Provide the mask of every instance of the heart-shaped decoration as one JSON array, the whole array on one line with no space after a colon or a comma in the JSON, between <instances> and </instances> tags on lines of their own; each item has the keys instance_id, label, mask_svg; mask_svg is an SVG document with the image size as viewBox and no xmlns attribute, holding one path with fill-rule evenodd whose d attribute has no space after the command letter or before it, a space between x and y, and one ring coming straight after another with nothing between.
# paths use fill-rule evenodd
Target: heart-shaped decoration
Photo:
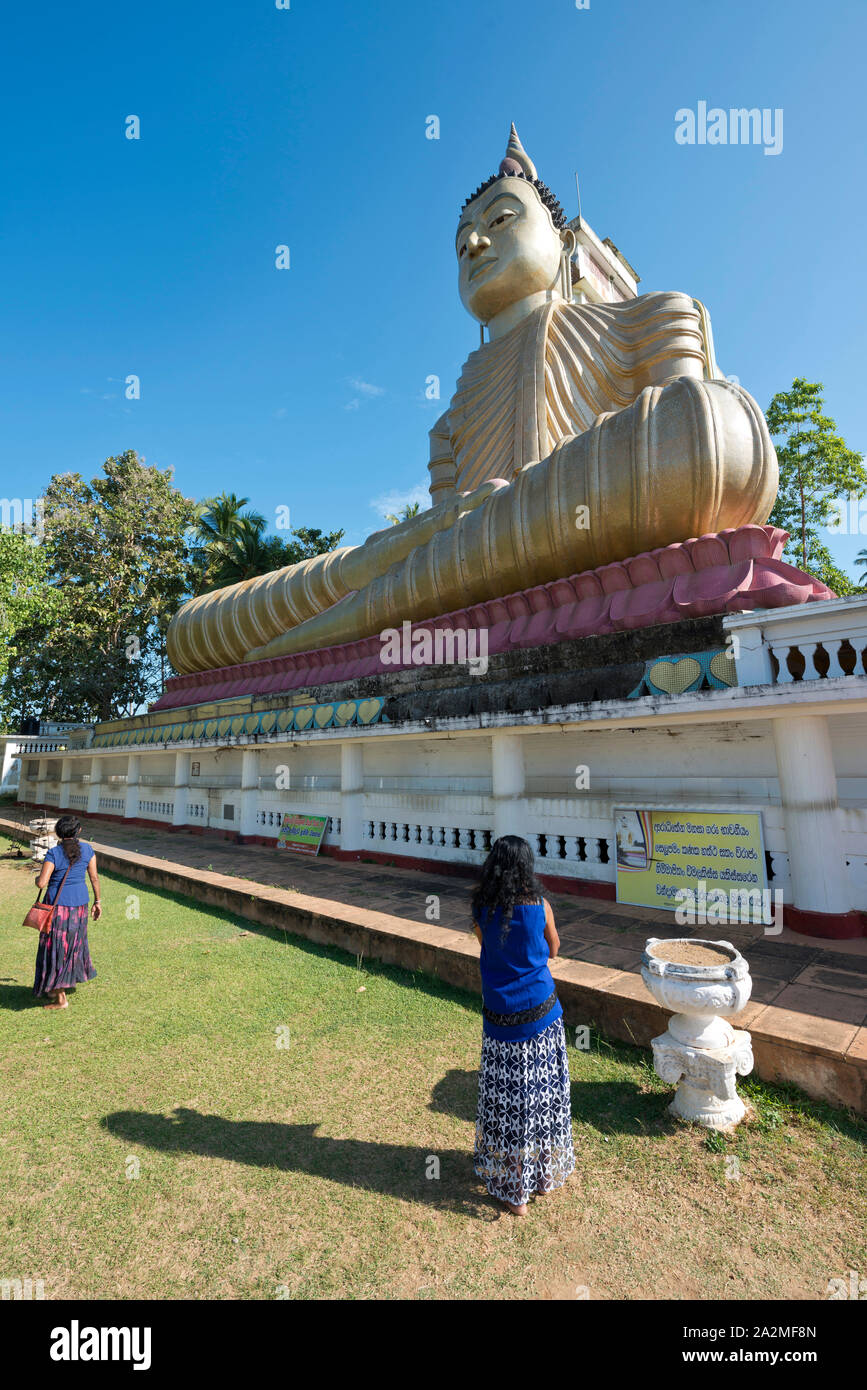
<instances>
[{"instance_id":1,"label":"heart-shaped decoration","mask_svg":"<svg viewBox=\"0 0 867 1390\"><path fill-rule=\"evenodd\" d=\"M275 711L269 711L261 715L261 732L269 733L274 727L277 720L277 715Z\"/></svg>"},{"instance_id":2,"label":"heart-shaped decoration","mask_svg":"<svg viewBox=\"0 0 867 1390\"><path fill-rule=\"evenodd\" d=\"M277 717L277 727L280 732L286 732L292 727L294 711L284 711Z\"/></svg>"},{"instance_id":3,"label":"heart-shaped decoration","mask_svg":"<svg viewBox=\"0 0 867 1390\"><path fill-rule=\"evenodd\" d=\"M230 718L224 717L218 721L218 732L221 737L227 736L231 728L232 722Z\"/></svg>"},{"instance_id":4,"label":"heart-shaped decoration","mask_svg":"<svg viewBox=\"0 0 867 1390\"><path fill-rule=\"evenodd\" d=\"M215 737L217 733L217 720L210 720L206 722L205 731L205 737L210 738Z\"/></svg>"},{"instance_id":5,"label":"heart-shaped decoration","mask_svg":"<svg viewBox=\"0 0 867 1390\"><path fill-rule=\"evenodd\" d=\"M319 705L315 707L315 712L314 716L316 726L321 729L325 728L332 722L334 715L334 706L330 704L326 705Z\"/></svg>"},{"instance_id":6,"label":"heart-shaped decoration","mask_svg":"<svg viewBox=\"0 0 867 1390\"><path fill-rule=\"evenodd\" d=\"M184 740L191 740L193 737L193 731L194 727L192 723L182 726L180 737Z\"/></svg>"},{"instance_id":7,"label":"heart-shaped decoration","mask_svg":"<svg viewBox=\"0 0 867 1390\"><path fill-rule=\"evenodd\" d=\"M345 701L338 705L334 717L334 721L335 725L342 727L346 726L354 717L356 709L356 701Z\"/></svg>"},{"instance_id":8,"label":"heart-shaped decoration","mask_svg":"<svg viewBox=\"0 0 867 1390\"><path fill-rule=\"evenodd\" d=\"M314 712L312 707L297 707L294 712L295 727L299 730L304 730L312 723Z\"/></svg>"},{"instance_id":9,"label":"heart-shaped decoration","mask_svg":"<svg viewBox=\"0 0 867 1390\"><path fill-rule=\"evenodd\" d=\"M732 686L737 685L737 676L734 659L730 648L724 652L720 651L714 654L709 664L710 672L725 685Z\"/></svg>"},{"instance_id":10,"label":"heart-shaped decoration","mask_svg":"<svg viewBox=\"0 0 867 1390\"><path fill-rule=\"evenodd\" d=\"M683 693L702 676L702 665L694 658L688 656L671 660L663 659L656 662L649 670L646 678L648 683L667 693Z\"/></svg>"},{"instance_id":11,"label":"heart-shaped decoration","mask_svg":"<svg viewBox=\"0 0 867 1390\"><path fill-rule=\"evenodd\" d=\"M373 722L380 712L383 704L383 700L378 698L371 698L360 702L357 707L357 723L366 725Z\"/></svg>"},{"instance_id":12,"label":"heart-shaped decoration","mask_svg":"<svg viewBox=\"0 0 867 1390\"><path fill-rule=\"evenodd\" d=\"M253 734L259 726L260 716L255 714L253 714L246 717L244 721L244 729L247 734Z\"/></svg>"},{"instance_id":13,"label":"heart-shaped decoration","mask_svg":"<svg viewBox=\"0 0 867 1390\"><path fill-rule=\"evenodd\" d=\"M231 722L231 729L233 734L237 735L241 734L245 726L245 721L243 716L235 716Z\"/></svg>"}]
</instances>

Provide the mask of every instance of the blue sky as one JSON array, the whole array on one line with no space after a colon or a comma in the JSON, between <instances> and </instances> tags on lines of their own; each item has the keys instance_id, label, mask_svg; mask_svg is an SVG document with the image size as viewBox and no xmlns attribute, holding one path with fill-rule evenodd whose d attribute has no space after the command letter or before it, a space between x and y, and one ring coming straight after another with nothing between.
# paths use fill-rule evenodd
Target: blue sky
<instances>
[{"instance_id":1,"label":"blue sky","mask_svg":"<svg viewBox=\"0 0 867 1390\"><path fill-rule=\"evenodd\" d=\"M852 448L867 448L867 399L863 388L865 293L861 256L865 215L863 71L867 7L835 1L756 0L593 0L581 11L572 0L448 0L410 6L405 0L292 0L288 11L267 0L156 0L129 5L96 1L84 7L56 3L12 7L4 17L3 144L4 345L0 399L0 495L38 496L52 471L97 472L103 458L130 448L166 468L189 496L236 490L270 519L288 505L293 525L343 527L355 543L382 523L383 498L397 503L426 479L427 435L479 333L457 298L453 237L462 200L498 166L512 119L542 176L573 216L578 170L584 216L600 236L610 236L642 276L640 290L681 289L704 300L712 314L718 360L764 405L797 374L825 383L827 408ZM783 108L784 143L776 157L755 146L680 146L674 139L676 110L707 106ZM833 542L844 564L867 542L858 535ZM435 373L442 381L443 402L425 400L425 380ZM123 398L128 374L141 380L141 400ZM291 269L275 269L275 247L290 247ZM125 139L125 119L140 117L141 139ZM429 115L440 117L440 140L425 138Z\"/></svg>"}]
</instances>

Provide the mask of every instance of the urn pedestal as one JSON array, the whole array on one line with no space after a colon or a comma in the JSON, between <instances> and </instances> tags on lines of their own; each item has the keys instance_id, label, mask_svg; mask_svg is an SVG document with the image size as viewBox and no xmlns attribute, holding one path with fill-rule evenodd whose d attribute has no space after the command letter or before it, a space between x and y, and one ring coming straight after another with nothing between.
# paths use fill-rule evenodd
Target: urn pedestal
<instances>
[{"instance_id":1,"label":"urn pedestal","mask_svg":"<svg viewBox=\"0 0 867 1390\"><path fill-rule=\"evenodd\" d=\"M746 1114L746 1107L736 1091L736 1076L750 1074L753 1064L750 1033L733 1028L727 1020L741 1011L750 997L751 985L748 963L731 943L690 938L667 940L649 938L642 956L642 979L658 1003L675 1011L666 1033L652 1040L655 1070L662 1080L678 1086L669 1110L676 1117L722 1131L732 1130Z\"/></svg>"}]
</instances>

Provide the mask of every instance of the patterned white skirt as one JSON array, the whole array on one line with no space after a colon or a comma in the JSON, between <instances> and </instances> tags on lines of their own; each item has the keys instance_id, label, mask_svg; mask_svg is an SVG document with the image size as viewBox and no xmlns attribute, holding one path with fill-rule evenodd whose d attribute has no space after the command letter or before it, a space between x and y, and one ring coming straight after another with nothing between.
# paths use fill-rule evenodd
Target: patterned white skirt
<instances>
[{"instance_id":1,"label":"patterned white skirt","mask_svg":"<svg viewBox=\"0 0 867 1390\"><path fill-rule=\"evenodd\" d=\"M538 1190L550 1192L561 1186L575 1168L572 1133L570 1086L565 1033L562 1015L536 1036L505 1042L483 1035L474 1156L474 1171L484 1180L490 1195L519 1206Z\"/></svg>"}]
</instances>

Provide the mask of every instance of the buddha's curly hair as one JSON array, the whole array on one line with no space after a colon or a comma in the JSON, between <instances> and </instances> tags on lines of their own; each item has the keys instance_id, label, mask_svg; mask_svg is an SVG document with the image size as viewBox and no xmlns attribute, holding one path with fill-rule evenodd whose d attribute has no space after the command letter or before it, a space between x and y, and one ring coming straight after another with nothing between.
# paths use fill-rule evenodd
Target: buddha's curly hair
<instances>
[{"instance_id":1,"label":"buddha's curly hair","mask_svg":"<svg viewBox=\"0 0 867 1390\"><path fill-rule=\"evenodd\" d=\"M496 840L482 868L480 881L472 894L471 903L473 920L481 926L482 914L490 923L496 910L501 910L501 940L505 942L510 930L511 919L516 903L538 901L542 896L542 889L535 875L533 851L528 843L519 836L507 835Z\"/></svg>"},{"instance_id":2,"label":"buddha's curly hair","mask_svg":"<svg viewBox=\"0 0 867 1390\"><path fill-rule=\"evenodd\" d=\"M462 207L461 212L472 202L496 182L504 178L519 178L529 183L536 189L543 204L547 208L558 231L564 230L568 225L568 219L559 201L547 185L537 178L532 180L522 171L512 171L505 173L496 173L487 180L469 197L465 201Z\"/></svg>"}]
</instances>

